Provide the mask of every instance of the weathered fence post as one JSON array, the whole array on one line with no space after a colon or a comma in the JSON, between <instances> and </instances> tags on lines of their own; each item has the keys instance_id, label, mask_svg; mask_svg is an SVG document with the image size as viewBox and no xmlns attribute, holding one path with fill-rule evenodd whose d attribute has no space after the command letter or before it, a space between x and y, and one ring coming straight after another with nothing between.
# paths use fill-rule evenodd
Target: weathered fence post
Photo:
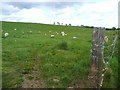
<instances>
[{"instance_id":1,"label":"weathered fence post","mask_svg":"<svg viewBox=\"0 0 120 90\"><path fill-rule=\"evenodd\" d=\"M100 87L100 83L102 71L102 67L103 53L104 38L104 31L105 29L104 28L100 28L94 27L92 37L92 50L91 61L90 72L89 76L90 82L90 88L99 88Z\"/></svg>"}]
</instances>

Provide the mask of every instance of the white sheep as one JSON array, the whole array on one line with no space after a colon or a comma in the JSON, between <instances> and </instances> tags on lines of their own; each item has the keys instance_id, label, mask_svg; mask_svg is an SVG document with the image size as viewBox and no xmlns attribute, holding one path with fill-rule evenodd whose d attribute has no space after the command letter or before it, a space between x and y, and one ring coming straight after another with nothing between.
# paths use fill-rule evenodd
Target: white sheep
<instances>
[{"instance_id":1,"label":"white sheep","mask_svg":"<svg viewBox=\"0 0 120 90\"><path fill-rule=\"evenodd\" d=\"M8 33L3 34L5 35L6 38L9 34L10 33Z\"/></svg>"},{"instance_id":2,"label":"white sheep","mask_svg":"<svg viewBox=\"0 0 120 90\"><path fill-rule=\"evenodd\" d=\"M57 35L59 34L58 32Z\"/></svg>"},{"instance_id":3,"label":"white sheep","mask_svg":"<svg viewBox=\"0 0 120 90\"><path fill-rule=\"evenodd\" d=\"M28 31L28 34L32 34L32 31Z\"/></svg>"},{"instance_id":4,"label":"white sheep","mask_svg":"<svg viewBox=\"0 0 120 90\"><path fill-rule=\"evenodd\" d=\"M64 34L63 30L61 33L62 34Z\"/></svg>"},{"instance_id":5,"label":"white sheep","mask_svg":"<svg viewBox=\"0 0 120 90\"><path fill-rule=\"evenodd\" d=\"M56 32L57 35L60 33Z\"/></svg>"},{"instance_id":6,"label":"white sheep","mask_svg":"<svg viewBox=\"0 0 120 90\"><path fill-rule=\"evenodd\" d=\"M63 32L60 33L62 34L60 35L65 36L65 33Z\"/></svg>"},{"instance_id":7,"label":"white sheep","mask_svg":"<svg viewBox=\"0 0 120 90\"><path fill-rule=\"evenodd\" d=\"M108 37L106 35L104 38L105 43L106 42L108 42Z\"/></svg>"},{"instance_id":8,"label":"white sheep","mask_svg":"<svg viewBox=\"0 0 120 90\"><path fill-rule=\"evenodd\" d=\"M54 38L55 35L51 35L51 38Z\"/></svg>"},{"instance_id":9,"label":"white sheep","mask_svg":"<svg viewBox=\"0 0 120 90\"><path fill-rule=\"evenodd\" d=\"M73 39L74 39L78 38L74 36Z\"/></svg>"},{"instance_id":10,"label":"white sheep","mask_svg":"<svg viewBox=\"0 0 120 90\"><path fill-rule=\"evenodd\" d=\"M13 29L16 30L16 29L17 28Z\"/></svg>"}]
</instances>

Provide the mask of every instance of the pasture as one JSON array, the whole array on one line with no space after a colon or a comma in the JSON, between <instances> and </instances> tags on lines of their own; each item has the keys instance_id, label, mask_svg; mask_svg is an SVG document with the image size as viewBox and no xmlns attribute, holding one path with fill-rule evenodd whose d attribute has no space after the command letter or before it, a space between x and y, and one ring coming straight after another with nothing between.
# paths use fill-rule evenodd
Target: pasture
<instances>
[{"instance_id":1,"label":"pasture","mask_svg":"<svg viewBox=\"0 0 120 90\"><path fill-rule=\"evenodd\" d=\"M2 83L3 87L9 88L14 87L12 88L21 87L37 87L60 88L58 87L64 88L73 87L86 88L90 85L89 84L88 76L90 68L90 64L91 52L90 53L92 42L92 28L87 28L75 26L66 26L54 25L42 24L30 23L6 22L2 22L2 75L2 79L3 79ZM109 65L110 69L109 70L105 76L105 79L103 83L103 87L112 88L116 87L118 82L117 81L118 76L117 75L118 62L117 61L117 49L116 47L115 52L115 53ZM115 31L110 30L112 31L106 31L105 35L107 35L109 39L108 44L111 43L115 32ZM59 35L63 30L67 35L63 36ZM6 37L4 37L4 33L6 33L6 32L10 34ZM110 53L106 51L106 55ZM51 38L51 35L55 36ZM77 37L78 38L73 38L73 37Z\"/></svg>"}]
</instances>

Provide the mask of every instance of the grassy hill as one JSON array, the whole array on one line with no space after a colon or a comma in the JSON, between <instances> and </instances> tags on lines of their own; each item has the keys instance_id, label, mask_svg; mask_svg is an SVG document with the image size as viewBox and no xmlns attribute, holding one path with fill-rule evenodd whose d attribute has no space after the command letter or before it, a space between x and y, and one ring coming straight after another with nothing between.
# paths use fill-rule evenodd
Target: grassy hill
<instances>
[{"instance_id":1,"label":"grassy hill","mask_svg":"<svg viewBox=\"0 0 120 90\"><path fill-rule=\"evenodd\" d=\"M30 23L10 22L2 22L2 31L3 29L2 36L2 67L2 71L3 87L66 87L88 87L88 77L90 66L90 62L91 52L90 52L92 45L91 47L92 35L92 28L87 28L75 26L66 26L54 25L40 24ZM110 64L111 70L113 72L109 72L108 75L111 78L107 78L105 82L104 87L116 87L117 79L116 73L117 69L117 57L115 54L114 57ZM106 35L112 40L112 37L115 32L113 31L107 31ZM67 35L63 37L60 34L61 31L64 31ZM4 35L5 31L9 33L9 36L5 38ZM52 38L49 36L53 34L56 37ZM74 36L78 38L74 39L73 38Z\"/></svg>"}]
</instances>

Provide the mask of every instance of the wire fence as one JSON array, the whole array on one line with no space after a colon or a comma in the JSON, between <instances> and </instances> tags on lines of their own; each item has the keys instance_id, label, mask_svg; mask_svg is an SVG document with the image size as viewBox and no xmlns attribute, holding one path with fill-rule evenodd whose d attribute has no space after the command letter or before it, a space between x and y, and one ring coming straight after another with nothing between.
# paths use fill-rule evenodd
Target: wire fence
<instances>
[{"instance_id":1,"label":"wire fence","mask_svg":"<svg viewBox=\"0 0 120 90\"><path fill-rule=\"evenodd\" d=\"M115 34L113 40L111 40L111 44L110 44L106 46L105 44L108 42L109 38L106 36L105 36L104 32L105 34L105 28L96 28L96 26L93 30L92 41L92 48L91 52L92 50L91 54L92 52L91 59L91 64L89 76L90 84L90 88L101 88L103 85L104 78L105 74L108 69L108 67L109 63L113 56L115 51L115 47L117 42L118 35L116 31L116 36ZM105 50L107 49L108 51L108 55L107 55Z\"/></svg>"},{"instance_id":2,"label":"wire fence","mask_svg":"<svg viewBox=\"0 0 120 90\"><path fill-rule=\"evenodd\" d=\"M111 52L109 52L109 56L104 56L103 61L104 67L106 67L102 69L102 73L101 78L102 78L100 83L100 87L104 86L103 85L104 78L105 74L108 69L108 65L114 54L115 50L115 48L117 41L118 33L117 35L117 32L115 36L112 44L108 46L104 46L103 49L108 48L108 51L110 47L111 48Z\"/></svg>"}]
</instances>

